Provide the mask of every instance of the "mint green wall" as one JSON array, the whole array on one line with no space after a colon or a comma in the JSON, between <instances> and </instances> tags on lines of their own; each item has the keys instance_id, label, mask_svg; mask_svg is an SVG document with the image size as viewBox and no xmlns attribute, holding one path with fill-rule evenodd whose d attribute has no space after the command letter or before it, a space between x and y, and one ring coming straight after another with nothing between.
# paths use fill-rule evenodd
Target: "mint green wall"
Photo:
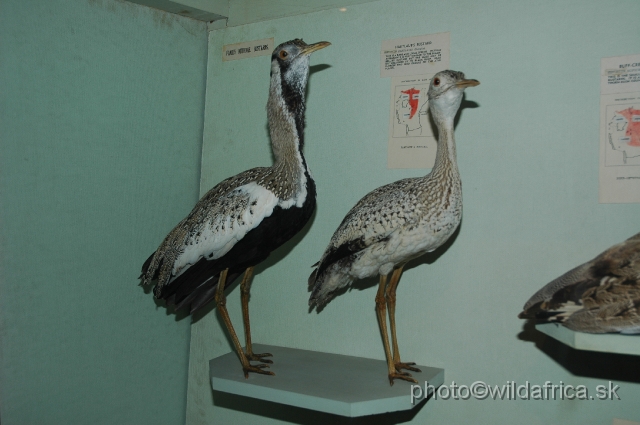
<instances>
[{"instance_id":1,"label":"mint green wall","mask_svg":"<svg viewBox=\"0 0 640 425\"><path fill-rule=\"evenodd\" d=\"M464 109L457 128L458 156L464 187L464 217L460 233L448 250L432 264L414 262L404 275L398 290L399 341L404 360L445 368L447 383L470 384L479 379L496 386L508 381L584 385L593 389L610 377L597 362L603 359L627 366L638 360L567 352L569 368L562 366L562 347L526 328L516 315L528 297L546 282L638 231L640 205L598 205L599 71L601 57L640 53L640 2L619 0L514 2L509 0L487 2L465 1L387 0L349 7L345 13L331 10L225 29L211 32L201 187L203 192L225 177L251 167L271 164L265 113L270 58L266 57L221 63L221 45L275 36L276 44L299 36L309 43L327 39L334 45L313 55L312 65L330 65L310 76L305 154L318 186L318 210L311 227L297 245L276 253L267 267L261 266L253 282L251 305L253 339L257 342L384 359L374 308L375 287L353 290L333 300L321 314L307 313L307 277L345 213L364 194L378 186L400 178L425 174L426 170L387 170L386 165L390 80L379 77L379 53L381 40L451 31L451 67L483 82L467 92L467 98L479 107ZM616 381L622 401L430 401L412 418L401 417L413 424L479 423L484 424L610 424L614 417L640 421L640 389L637 366L633 366L626 381ZM206 360L232 350L215 311L192 326L191 358L187 424L224 423L330 423L332 418L270 404L220 395L212 403ZM236 288L228 297L228 307L242 339L239 292Z\"/></svg>"},{"instance_id":2,"label":"mint green wall","mask_svg":"<svg viewBox=\"0 0 640 425\"><path fill-rule=\"evenodd\" d=\"M141 264L197 199L203 118L207 44L206 24L133 4L114 0L44 1L2 0L0 16L0 223L0 337L2 341L0 365L0 408L2 425L71 424L182 424L184 420L189 331L189 319L178 320L157 305L137 284Z\"/></svg>"}]
</instances>

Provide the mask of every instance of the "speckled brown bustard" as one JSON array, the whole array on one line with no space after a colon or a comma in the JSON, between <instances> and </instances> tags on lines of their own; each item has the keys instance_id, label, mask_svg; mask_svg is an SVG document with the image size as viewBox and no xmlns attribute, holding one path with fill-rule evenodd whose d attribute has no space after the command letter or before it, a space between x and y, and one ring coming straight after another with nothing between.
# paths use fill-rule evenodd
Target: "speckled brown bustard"
<instances>
[{"instance_id":1,"label":"speckled brown bustard","mask_svg":"<svg viewBox=\"0 0 640 425\"><path fill-rule=\"evenodd\" d=\"M640 232L625 241L608 249L592 260L573 269L544 286L528 300L519 316L524 319L528 318L560 323L572 330L591 333L614 333L635 334L640 333Z\"/></svg>"},{"instance_id":2,"label":"speckled brown bustard","mask_svg":"<svg viewBox=\"0 0 640 425\"><path fill-rule=\"evenodd\" d=\"M213 300L229 332L241 361L245 377L251 372L274 374L264 370L271 361L264 358L270 353L256 354L252 352L248 306L250 284L254 266L266 259L271 252L287 241L303 228L313 213L316 202L316 190L303 154L305 115L305 93L309 71L309 54L330 45L327 41L309 45L298 39L280 44L272 53L270 89L267 106L268 123L275 162L271 167L255 168L226 179L214 187L200 199L189 215L168 234L160 246L147 260L142 267L141 284L146 285L157 279L154 296L177 308L188 307L192 313ZM246 353L242 348L227 312L224 291L242 272L241 297L246 344ZM253 366L248 361L264 361Z\"/></svg>"},{"instance_id":3,"label":"speckled brown bustard","mask_svg":"<svg viewBox=\"0 0 640 425\"><path fill-rule=\"evenodd\" d=\"M438 248L453 234L460 222L462 210L462 198L461 183L457 165L454 135L454 118L459 108L465 88L478 85L479 81L466 79L463 73L448 70L436 74L430 84L428 94L429 109L438 128L438 149L434 167L425 177L404 179L381 187L364 196L348 213L334 234L316 269L309 278L309 288L312 292L309 303L313 307L321 307L331 299L337 290L358 279L379 275L380 279L376 299L376 309L388 366L388 376L392 386L395 378L416 382L408 372L401 372L401 368L419 372L414 363L401 363L396 336L395 316L396 290L404 265L410 260ZM393 352L392 357L388 339L386 317L387 306L389 314Z\"/></svg>"}]
</instances>

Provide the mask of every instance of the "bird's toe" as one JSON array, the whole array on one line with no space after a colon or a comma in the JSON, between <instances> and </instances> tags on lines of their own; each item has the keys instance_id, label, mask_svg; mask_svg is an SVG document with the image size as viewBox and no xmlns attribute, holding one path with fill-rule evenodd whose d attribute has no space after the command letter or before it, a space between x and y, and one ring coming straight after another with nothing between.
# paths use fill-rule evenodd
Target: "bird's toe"
<instances>
[{"instance_id":1,"label":"bird's toe","mask_svg":"<svg viewBox=\"0 0 640 425\"><path fill-rule=\"evenodd\" d=\"M395 363L395 367L396 371L400 372L402 369L409 370L415 372L421 372L421 369L414 367L413 366L417 363L413 362L397 362L399 363Z\"/></svg>"},{"instance_id":2,"label":"bird's toe","mask_svg":"<svg viewBox=\"0 0 640 425\"><path fill-rule=\"evenodd\" d=\"M391 387L394 383L394 379L400 379L417 384L418 382L417 380L412 377L409 373L405 372L397 372L393 373L390 373L388 376Z\"/></svg>"},{"instance_id":3,"label":"bird's toe","mask_svg":"<svg viewBox=\"0 0 640 425\"><path fill-rule=\"evenodd\" d=\"M272 364L273 364L273 361L269 359L264 358L266 357L270 357L274 356L270 353L247 353L246 356L248 360L253 361L261 361L265 363Z\"/></svg>"},{"instance_id":4,"label":"bird's toe","mask_svg":"<svg viewBox=\"0 0 640 425\"><path fill-rule=\"evenodd\" d=\"M259 364L255 365L249 365L245 367L243 367L243 371L246 379L247 378L248 378L250 372L266 375L269 375L274 376L275 374L274 372L265 370L263 369L271 367L267 364Z\"/></svg>"}]
</instances>

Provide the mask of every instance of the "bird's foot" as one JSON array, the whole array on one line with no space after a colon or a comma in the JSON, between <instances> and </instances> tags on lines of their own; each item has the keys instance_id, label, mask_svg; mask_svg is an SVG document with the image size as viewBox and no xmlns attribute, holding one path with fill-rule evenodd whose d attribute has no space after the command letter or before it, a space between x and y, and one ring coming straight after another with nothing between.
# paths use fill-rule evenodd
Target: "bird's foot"
<instances>
[{"instance_id":1,"label":"bird's foot","mask_svg":"<svg viewBox=\"0 0 640 425\"><path fill-rule=\"evenodd\" d=\"M273 364L273 361L269 359L265 359L264 357L270 357L274 356L270 353L254 353L250 352L245 354L247 359L251 361L261 361L265 363L272 364Z\"/></svg>"},{"instance_id":2,"label":"bird's foot","mask_svg":"<svg viewBox=\"0 0 640 425\"><path fill-rule=\"evenodd\" d=\"M418 382L417 380L412 377L409 373L405 372L397 372L393 373L390 373L388 376L391 387L394 383L394 379L400 379L417 384Z\"/></svg>"},{"instance_id":3,"label":"bird's foot","mask_svg":"<svg viewBox=\"0 0 640 425\"><path fill-rule=\"evenodd\" d=\"M252 372L260 374L275 376L274 372L265 370L263 369L271 367L267 364L258 364L256 365L250 365L243 367L243 371L244 373L245 379L248 379L249 373Z\"/></svg>"},{"instance_id":4,"label":"bird's foot","mask_svg":"<svg viewBox=\"0 0 640 425\"><path fill-rule=\"evenodd\" d=\"M416 364L415 362L397 362L396 364L395 362L395 367L396 371L400 372L402 369L409 370L415 372L420 372L422 371L418 368L412 366Z\"/></svg>"}]
</instances>

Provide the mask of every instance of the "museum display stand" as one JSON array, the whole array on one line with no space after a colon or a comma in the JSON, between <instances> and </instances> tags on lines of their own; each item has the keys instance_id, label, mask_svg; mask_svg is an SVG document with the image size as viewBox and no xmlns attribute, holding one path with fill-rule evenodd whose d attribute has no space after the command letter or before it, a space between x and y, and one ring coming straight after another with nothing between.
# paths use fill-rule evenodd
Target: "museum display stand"
<instances>
[{"instance_id":1,"label":"museum display stand","mask_svg":"<svg viewBox=\"0 0 640 425\"><path fill-rule=\"evenodd\" d=\"M575 349L621 354L640 355L640 335L606 334L593 334L573 331L561 325L554 323L548 323L544 324L537 324L535 329Z\"/></svg>"},{"instance_id":2,"label":"museum display stand","mask_svg":"<svg viewBox=\"0 0 640 425\"><path fill-rule=\"evenodd\" d=\"M269 376L252 373L245 380L236 352L231 352L210 361L210 376L213 390L334 414L350 417L364 416L412 409L420 403L411 404L411 386L416 384L397 379L392 387L388 384L386 361L343 355L258 344L254 344L254 353L268 352L273 354L274 364L268 369L274 372L276 376ZM444 369L418 365L422 372L411 372L424 392L426 385L430 392L444 383Z\"/></svg>"}]
</instances>

